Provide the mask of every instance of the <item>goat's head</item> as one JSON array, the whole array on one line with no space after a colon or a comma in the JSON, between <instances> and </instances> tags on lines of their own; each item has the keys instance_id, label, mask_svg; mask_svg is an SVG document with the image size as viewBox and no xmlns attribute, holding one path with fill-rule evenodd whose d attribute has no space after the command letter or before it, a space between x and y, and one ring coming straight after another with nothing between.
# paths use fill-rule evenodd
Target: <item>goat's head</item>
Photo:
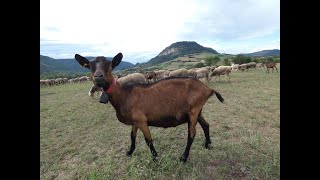
<instances>
[{"instance_id":1,"label":"goat's head","mask_svg":"<svg viewBox=\"0 0 320 180\"><path fill-rule=\"evenodd\" d=\"M106 90L111 86L113 79L112 71L115 67L119 65L121 61L123 56L122 53L118 53L112 60L111 62L104 57L103 56L99 56L94 59L90 61L78 54L75 54L75 58L81 66L88 68L91 71L93 79L93 83L97 85L100 88L104 88L102 89Z\"/></svg>"}]
</instances>

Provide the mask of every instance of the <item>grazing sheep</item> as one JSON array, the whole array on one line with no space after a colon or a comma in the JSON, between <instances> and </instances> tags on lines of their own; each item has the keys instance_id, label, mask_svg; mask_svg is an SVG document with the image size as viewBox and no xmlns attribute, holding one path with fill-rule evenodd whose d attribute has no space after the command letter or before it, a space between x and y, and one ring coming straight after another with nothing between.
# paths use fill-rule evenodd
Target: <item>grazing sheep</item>
<instances>
[{"instance_id":1,"label":"grazing sheep","mask_svg":"<svg viewBox=\"0 0 320 180\"><path fill-rule=\"evenodd\" d=\"M82 83L88 81L88 78L90 77L85 76L81 76L79 79L79 83Z\"/></svg>"},{"instance_id":2,"label":"grazing sheep","mask_svg":"<svg viewBox=\"0 0 320 180\"><path fill-rule=\"evenodd\" d=\"M156 76L155 77L155 81L156 81L169 77L169 75L170 71L166 70L157 70L159 71L155 71Z\"/></svg>"},{"instance_id":3,"label":"grazing sheep","mask_svg":"<svg viewBox=\"0 0 320 180\"><path fill-rule=\"evenodd\" d=\"M126 76L122 77L118 79L117 78L117 82L121 85L123 85L130 82L132 83L136 83L147 84L147 83L146 79L144 75L140 73L132 73L134 74L130 74Z\"/></svg>"},{"instance_id":4,"label":"grazing sheep","mask_svg":"<svg viewBox=\"0 0 320 180\"><path fill-rule=\"evenodd\" d=\"M233 63L232 62L231 67L233 71L237 71L239 68L239 64L235 64Z\"/></svg>"},{"instance_id":5,"label":"grazing sheep","mask_svg":"<svg viewBox=\"0 0 320 180\"><path fill-rule=\"evenodd\" d=\"M75 79L74 77L74 83L80 83L80 77L76 77Z\"/></svg>"},{"instance_id":6,"label":"grazing sheep","mask_svg":"<svg viewBox=\"0 0 320 180\"><path fill-rule=\"evenodd\" d=\"M240 64L238 69L242 71L246 70L247 68L247 64L245 62L244 64Z\"/></svg>"},{"instance_id":7,"label":"grazing sheep","mask_svg":"<svg viewBox=\"0 0 320 180\"><path fill-rule=\"evenodd\" d=\"M49 79L49 86L51 86L55 85L55 79Z\"/></svg>"},{"instance_id":8,"label":"grazing sheep","mask_svg":"<svg viewBox=\"0 0 320 180\"><path fill-rule=\"evenodd\" d=\"M199 69L205 69L209 70L209 72L213 70L214 68L215 70L215 66L206 66Z\"/></svg>"},{"instance_id":9,"label":"grazing sheep","mask_svg":"<svg viewBox=\"0 0 320 180\"><path fill-rule=\"evenodd\" d=\"M59 84L60 80L60 78L56 78L55 80L54 78L54 84L57 85Z\"/></svg>"},{"instance_id":10,"label":"grazing sheep","mask_svg":"<svg viewBox=\"0 0 320 180\"><path fill-rule=\"evenodd\" d=\"M188 76L190 77L197 78L197 72L193 69L189 69L188 72Z\"/></svg>"},{"instance_id":11,"label":"grazing sheep","mask_svg":"<svg viewBox=\"0 0 320 180\"><path fill-rule=\"evenodd\" d=\"M188 70L184 68L180 68L182 69L179 69L172 71L169 73L169 77L188 77Z\"/></svg>"},{"instance_id":12,"label":"grazing sheep","mask_svg":"<svg viewBox=\"0 0 320 180\"><path fill-rule=\"evenodd\" d=\"M256 63L254 62L249 62L251 63L247 63L247 71L250 69L256 69Z\"/></svg>"},{"instance_id":13,"label":"grazing sheep","mask_svg":"<svg viewBox=\"0 0 320 180\"><path fill-rule=\"evenodd\" d=\"M58 85L63 84L63 79L61 78L57 78L56 81Z\"/></svg>"},{"instance_id":14,"label":"grazing sheep","mask_svg":"<svg viewBox=\"0 0 320 180\"><path fill-rule=\"evenodd\" d=\"M274 62L263 62L263 63L266 67L267 71L266 69L266 73L269 73L269 69L272 68L272 74L274 70L274 67L278 73L278 70L276 66L276 63Z\"/></svg>"},{"instance_id":15,"label":"grazing sheep","mask_svg":"<svg viewBox=\"0 0 320 180\"><path fill-rule=\"evenodd\" d=\"M181 124L188 123L188 135L186 148L180 159L181 161L186 162L189 155L190 149L196 134L196 124L199 122L205 134L205 147L208 148L211 143L209 132L209 125L202 115L202 109L208 98L215 94L221 103L225 99L216 91L210 88L197 79L188 77L174 77L168 78L149 84L127 84L121 85L113 78L112 71L115 67L119 65L122 59L123 55L119 52L111 62L101 55L90 61L76 53L75 58L79 64L91 70L93 77L93 83L104 90L106 99L110 101L116 112L117 117L120 122L128 125L132 125L131 138L131 145L127 155L131 156L135 149L137 130L140 129L144 135L147 146L150 148L154 161L156 161L157 153L154 147L149 128L149 126L164 127L175 127Z\"/></svg>"},{"instance_id":16,"label":"grazing sheep","mask_svg":"<svg viewBox=\"0 0 320 180\"><path fill-rule=\"evenodd\" d=\"M226 75L228 78L228 80L225 80L230 82L230 78L231 68L232 70L231 66L219 66L219 67L214 69L211 74L210 76L210 81L211 79L211 77L214 76L215 76L215 80L216 79L218 75L219 78L219 82L220 80L220 75Z\"/></svg>"},{"instance_id":17,"label":"grazing sheep","mask_svg":"<svg viewBox=\"0 0 320 180\"><path fill-rule=\"evenodd\" d=\"M257 63L256 68L260 68L264 67L262 63Z\"/></svg>"},{"instance_id":18,"label":"grazing sheep","mask_svg":"<svg viewBox=\"0 0 320 180\"><path fill-rule=\"evenodd\" d=\"M197 79L204 78L205 78L205 82L207 82L208 84L209 80L209 72L210 72L209 68L201 68L197 70L196 69L197 77L196 75Z\"/></svg>"},{"instance_id":19,"label":"grazing sheep","mask_svg":"<svg viewBox=\"0 0 320 180\"><path fill-rule=\"evenodd\" d=\"M120 77L122 78L117 79L117 82L121 85L123 85L129 83L140 83L145 84L147 83L146 79L144 75L140 73L135 73L131 74L124 76ZM100 91L100 89L94 84L93 84L88 93L88 94L90 97L94 97L95 92ZM99 97L101 95L100 93Z\"/></svg>"},{"instance_id":20,"label":"grazing sheep","mask_svg":"<svg viewBox=\"0 0 320 180\"><path fill-rule=\"evenodd\" d=\"M40 87L44 87L49 86L49 80L40 80Z\"/></svg>"},{"instance_id":21,"label":"grazing sheep","mask_svg":"<svg viewBox=\"0 0 320 180\"><path fill-rule=\"evenodd\" d=\"M68 78L63 78L63 83L66 84L69 82Z\"/></svg>"}]
</instances>

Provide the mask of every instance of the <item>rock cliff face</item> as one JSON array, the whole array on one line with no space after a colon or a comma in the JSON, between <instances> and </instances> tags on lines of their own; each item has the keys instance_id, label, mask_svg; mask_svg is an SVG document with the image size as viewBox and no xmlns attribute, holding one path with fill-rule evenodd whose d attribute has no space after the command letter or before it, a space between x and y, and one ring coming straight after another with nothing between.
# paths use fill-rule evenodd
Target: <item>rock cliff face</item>
<instances>
[{"instance_id":1,"label":"rock cliff face","mask_svg":"<svg viewBox=\"0 0 320 180\"><path fill-rule=\"evenodd\" d=\"M169 54L178 52L180 50L177 48L169 48L171 49L166 49L168 50L162 52L157 56L161 56L168 55Z\"/></svg>"},{"instance_id":2,"label":"rock cliff face","mask_svg":"<svg viewBox=\"0 0 320 180\"><path fill-rule=\"evenodd\" d=\"M218 52L211 48L204 47L193 41L183 41L181 42L177 42L172 44L168 47L164 49L160 54L155 57L149 60L146 64L151 65L159 64L165 62L169 61L180 56L183 56L189 54L208 52L207 53L219 54Z\"/></svg>"}]
</instances>

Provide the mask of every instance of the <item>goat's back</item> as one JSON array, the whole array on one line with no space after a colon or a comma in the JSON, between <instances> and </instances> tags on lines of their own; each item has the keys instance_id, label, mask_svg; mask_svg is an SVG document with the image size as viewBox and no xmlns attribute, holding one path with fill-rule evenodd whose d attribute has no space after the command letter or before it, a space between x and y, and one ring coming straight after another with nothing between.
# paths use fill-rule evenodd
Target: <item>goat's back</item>
<instances>
[{"instance_id":1,"label":"goat's back","mask_svg":"<svg viewBox=\"0 0 320 180\"><path fill-rule=\"evenodd\" d=\"M197 106L197 107L201 106L202 107L210 96L215 92L206 86L205 84L198 80L194 78L167 78L148 85L140 84L132 85L125 87L127 96L127 104L126 106L134 109L140 111L144 111L144 113L157 115L161 116L162 115L169 114L182 113L187 111L191 108Z\"/></svg>"}]
</instances>

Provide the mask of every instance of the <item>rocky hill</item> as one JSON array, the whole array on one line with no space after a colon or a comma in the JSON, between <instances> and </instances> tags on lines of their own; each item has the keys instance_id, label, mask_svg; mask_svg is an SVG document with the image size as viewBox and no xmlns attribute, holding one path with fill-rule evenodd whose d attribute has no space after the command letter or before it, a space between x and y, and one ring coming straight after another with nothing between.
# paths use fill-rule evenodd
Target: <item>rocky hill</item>
<instances>
[{"instance_id":1,"label":"rocky hill","mask_svg":"<svg viewBox=\"0 0 320 180\"><path fill-rule=\"evenodd\" d=\"M155 57L151 59L147 62L144 64L149 65L154 65L169 61L178 57L184 56L190 54L201 53L205 53L220 54L212 48L204 47L193 41L180 41L182 42L177 42L172 44L164 49L160 54Z\"/></svg>"}]
</instances>

